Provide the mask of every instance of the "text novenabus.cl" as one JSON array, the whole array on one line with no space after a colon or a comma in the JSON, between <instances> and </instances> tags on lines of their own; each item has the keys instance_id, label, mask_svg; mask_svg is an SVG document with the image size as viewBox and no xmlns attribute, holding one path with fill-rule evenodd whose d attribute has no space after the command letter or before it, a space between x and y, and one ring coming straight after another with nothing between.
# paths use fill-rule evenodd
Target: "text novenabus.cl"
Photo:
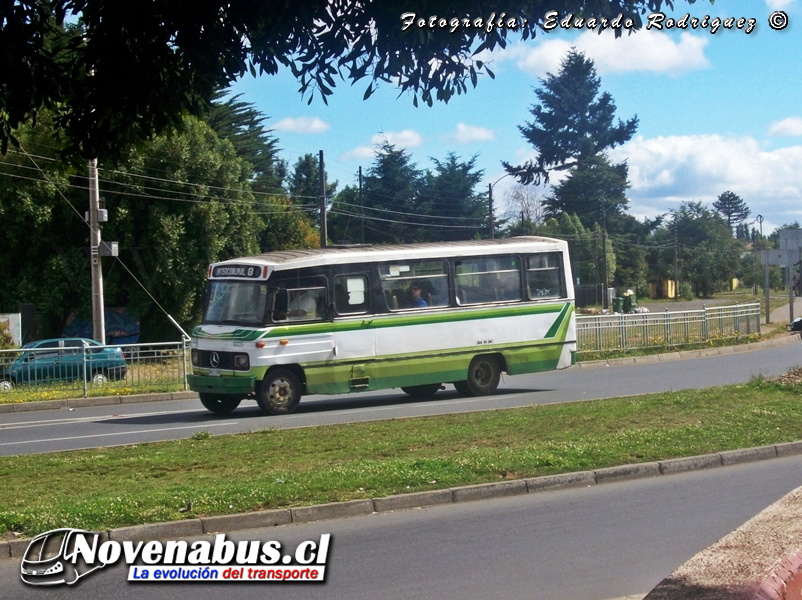
<instances>
[{"instance_id":1,"label":"text novenabus.cl","mask_svg":"<svg viewBox=\"0 0 802 600\"><path fill-rule=\"evenodd\" d=\"M217 534L213 540L199 540L190 542L181 540L137 542L108 540L102 541L99 533L76 529L63 528L40 534L31 541L21 562L21 579L31 585L45 585L72 584L82 577L96 570L123 560L129 567L127 580L132 582L153 581L202 581L321 582L325 580L325 570L331 538L330 534L322 534L319 540L301 542L292 550L284 549L279 541L244 540L237 542L227 540L225 534Z\"/></svg>"}]
</instances>

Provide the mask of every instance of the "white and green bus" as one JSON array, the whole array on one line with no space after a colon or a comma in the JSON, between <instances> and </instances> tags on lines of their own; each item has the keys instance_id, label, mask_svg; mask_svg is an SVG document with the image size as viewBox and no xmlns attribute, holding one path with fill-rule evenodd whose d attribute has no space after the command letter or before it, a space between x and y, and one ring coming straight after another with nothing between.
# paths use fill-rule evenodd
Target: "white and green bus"
<instances>
[{"instance_id":1,"label":"white and green bus","mask_svg":"<svg viewBox=\"0 0 802 600\"><path fill-rule=\"evenodd\" d=\"M572 278L566 242L541 236L479 241L282 251L210 264L202 323L193 330L191 355L193 370L187 381L207 409L217 413L230 413L246 398L254 398L263 412L275 415L294 412L303 394L334 394L397 388L414 397L431 397L448 382L462 395L494 394L503 371L511 375L565 368L576 361L576 340Z\"/></svg>"}]
</instances>

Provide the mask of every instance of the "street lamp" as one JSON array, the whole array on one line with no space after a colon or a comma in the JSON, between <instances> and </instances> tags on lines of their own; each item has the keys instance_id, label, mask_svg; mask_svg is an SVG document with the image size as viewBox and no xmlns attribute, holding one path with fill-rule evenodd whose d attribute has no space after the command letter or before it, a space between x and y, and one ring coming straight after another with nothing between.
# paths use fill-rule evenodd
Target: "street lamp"
<instances>
[{"instance_id":1,"label":"street lamp","mask_svg":"<svg viewBox=\"0 0 802 600\"><path fill-rule=\"evenodd\" d=\"M488 185L489 193L488 197L489 201L489 208L488 221L489 235L490 239L494 239L494 217L493 192L493 187L503 179L512 175L520 175L526 173L526 169L513 172L509 172L503 175L493 183Z\"/></svg>"}]
</instances>

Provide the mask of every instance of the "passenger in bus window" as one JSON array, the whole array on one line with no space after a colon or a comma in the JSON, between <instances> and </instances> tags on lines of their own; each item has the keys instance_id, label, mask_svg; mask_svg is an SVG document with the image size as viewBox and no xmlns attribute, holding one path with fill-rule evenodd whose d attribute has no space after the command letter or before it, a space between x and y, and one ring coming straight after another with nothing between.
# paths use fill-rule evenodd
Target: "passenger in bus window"
<instances>
[{"instance_id":1,"label":"passenger in bus window","mask_svg":"<svg viewBox=\"0 0 802 600\"><path fill-rule=\"evenodd\" d=\"M281 321L287 319L288 302L288 293L286 289L282 288L275 290L273 313L272 317L273 321Z\"/></svg>"},{"instance_id":2,"label":"passenger in bus window","mask_svg":"<svg viewBox=\"0 0 802 600\"><path fill-rule=\"evenodd\" d=\"M316 314L316 302L309 290L303 290L295 293L293 298L289 305L287 315L291 319L315 318Z\"/></svg>"},{"instance_id":3,"label":"passenger in bus window","mask_svg":"<svg viewBox=\"0 0 802 600\"><path fill-rule=\"evenodd\" d=\"M411 308L422 308L428 306L427 302L421 296L421 286L418 284L413 284L410 288L410 298L411 296L410 305Z\"/></svg>"}]
</instances>

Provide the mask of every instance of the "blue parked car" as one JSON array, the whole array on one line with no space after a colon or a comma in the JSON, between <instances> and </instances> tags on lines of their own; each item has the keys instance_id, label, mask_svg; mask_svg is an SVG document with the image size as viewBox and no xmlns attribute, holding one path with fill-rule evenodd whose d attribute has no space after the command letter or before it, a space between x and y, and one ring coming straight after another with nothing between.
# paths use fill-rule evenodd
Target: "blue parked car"
<instances>
[{"instance_id":1,"label":"blue parked car","mask_svg":"<svg viewBox=\"0 0 802 600\"><path fill-rule=\"evenodd\" d=\"M110 380L125 379L127 368L122 350L117 347L105 347L95 340L82 338L66 338L37 341L24 345L19 356L9 364L0 367L0 392L13 390L16 386L26 384L40 384L51 381L69 381L82 380L86 375L86 380L95 385L101 385Z\"/></svg>"}]
</instances>

